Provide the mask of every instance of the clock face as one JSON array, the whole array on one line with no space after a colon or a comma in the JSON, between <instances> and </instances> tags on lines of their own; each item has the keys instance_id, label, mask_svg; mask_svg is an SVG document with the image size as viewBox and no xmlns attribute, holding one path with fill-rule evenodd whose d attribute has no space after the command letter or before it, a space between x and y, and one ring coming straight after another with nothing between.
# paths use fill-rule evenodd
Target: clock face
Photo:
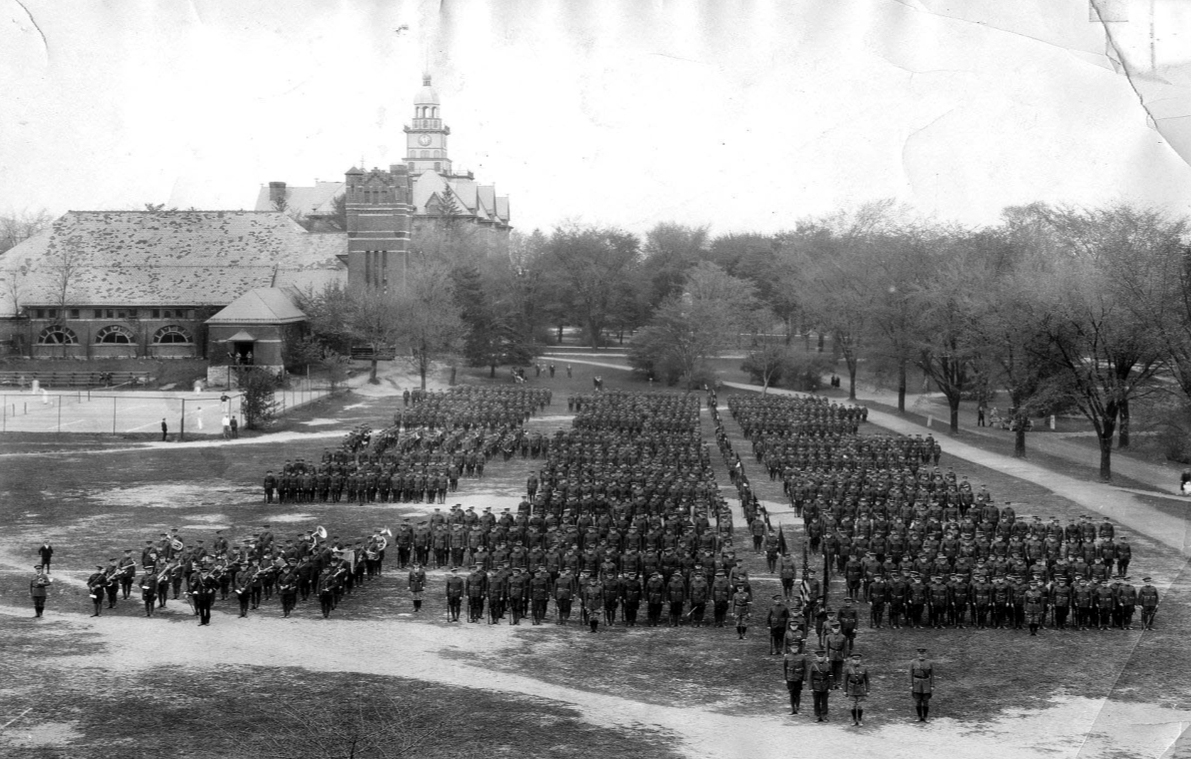
<instances>
[{"instance_id":1,"label":"clock face","mask_svg":"<svg viewBox=\"0 0 1191 759\"><path fill-rule=\"evenodd\" d=\"M418 144L424 147L431 145L431 137L427 134L423 134L418 137Z\"/></svg>"}]
</instances>

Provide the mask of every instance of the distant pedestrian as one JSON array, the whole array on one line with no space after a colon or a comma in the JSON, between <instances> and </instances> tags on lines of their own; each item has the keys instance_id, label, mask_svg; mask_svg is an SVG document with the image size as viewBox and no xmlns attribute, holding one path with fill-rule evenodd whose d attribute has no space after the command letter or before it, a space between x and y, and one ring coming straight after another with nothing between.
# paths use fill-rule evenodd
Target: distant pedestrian
<instances>
[{"instance_id":1,"label":"distant pedestrian","mask_svg":"<svg viewBox=\"0 0 1191 759\"><path fill-rule=\"evenodd\" d=\"M236 416L232 416L230 419L231 438L238 438L238 420Z\"/></svg>"},{"instance_id":2,"label":"distant pedestrian","mask_svg":"<svg viewBox=\"0 0 1191 759\"><path fill-rule=\"evenodd\" d=\"M168 425L166 419L162 418L160 426L162 435L162 442L165 442L167 440L168 430Z\"/></svg>"},{"instance_id":3,"label":"distant pedestrian","mask_svg":"<svg viewBox=\"0 0 1191 759\"><path fill-rule=\"evenodd\" d=\"M572 377L572 366L568 363L566 366L567 379Z\"/></svg>"},{"instance_id":4,"label":"distant pedestrian","mask_svg":"<svg viewBox=\"0 0 1191 759\"><path fill-rule=\"evenodd\" d=\"M44 569L46 574L49 574L51 569L51 561L54 550L49 540L46 540L40 548L38 549L41 561L41 565Z\"/></svg>"},{"instance_id":5,"label":"distant pedestrian","mask_svg":"<svg viewBox=\"0 0 1191 759\"><path fill-rule=\"evenodd\" d=\"M982 427L986 426L986 418L987 408L984 402L982 400L977 407L977 423L978 427Z\"/></svg>"},{"instance_id":6,"label":"distant pedestrian","mask_svg":"<svg viewBox=\"0 0 1191 759\"><path fill-rule=\"evenodd\" d=\"M223 439L230 439L231 435L231 420L228 415L224 414L221 421Z\"/></svg>"},{"instance_id":7,"label":"distant pedestrian","mask_svg":"<svg viewBox=\"0 0 1191 759\"><path fill-rule=\"evenodd\" d=\"M201 431L203 429L202 408L200 407L196 407L195 416L196 424L196 428Z\"/></svg>"}]
</instances>

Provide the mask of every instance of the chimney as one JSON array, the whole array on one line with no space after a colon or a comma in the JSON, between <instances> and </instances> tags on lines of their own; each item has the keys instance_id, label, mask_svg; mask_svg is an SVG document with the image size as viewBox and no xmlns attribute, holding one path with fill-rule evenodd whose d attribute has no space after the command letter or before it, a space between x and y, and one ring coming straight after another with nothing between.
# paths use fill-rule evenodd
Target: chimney
<instances>
[{"instance_id":1,"label":"chimney","mask_svg":"<svg viewBox=\"0 0 1191 759\"><path fill-rule=\"evenodd\" d=\"M271 181L269 184L269 199L272 204L284 203L286 198L286 182L282 181Z\"/></svg>"}]
</instances>

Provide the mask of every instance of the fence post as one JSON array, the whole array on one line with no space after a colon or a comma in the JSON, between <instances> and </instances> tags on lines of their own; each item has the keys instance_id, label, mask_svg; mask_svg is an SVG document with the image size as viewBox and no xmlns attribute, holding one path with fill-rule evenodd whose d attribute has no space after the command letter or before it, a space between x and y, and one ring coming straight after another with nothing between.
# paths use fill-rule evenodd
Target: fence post
<instances>
[{"instance_id":1,"label":"fence post","mask_svg":"<svg viewBox=\"0 0 1191 759\"><path fill-rule=\"evenodd\" d=\"M62 396L59 396L58 399L57 428L57 432L60 433L61 431L61 423L62 401Z\"/></svg>"},{"instance_id":2,"label":"fence post","mask_svg":"<svg viewBox=\"0 0 1191 759\"><path fill-rule=\"evenodd\" d=\"M117 400L116 396L113 396L113 410L112 421L113 419L112 432L114 436L116 434L117 414Z\"/></svg>"}]
</instances>

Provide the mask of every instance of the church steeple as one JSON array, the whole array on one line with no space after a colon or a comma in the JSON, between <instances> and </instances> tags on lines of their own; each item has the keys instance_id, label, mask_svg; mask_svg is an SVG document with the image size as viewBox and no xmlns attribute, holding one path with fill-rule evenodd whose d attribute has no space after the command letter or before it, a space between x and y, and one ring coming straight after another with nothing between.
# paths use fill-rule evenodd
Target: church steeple
<instances>
[{"instance_id":1,"label":"church steeple","mask_svg":"<svg viewBox=\"0 0 1191 759\"><path fill-rule=\"evenodd\" d=\"M440 102L437 94L431 85L431 75L423 75L423 86L414 98L414 116L411 126L405 126L404 130L407 136L407 149L406 162L411 176L416 176L430 169L446 176L452 175L451 163L447 151L447 138L450 133L450 128L444 125L440 113Z\"/></svg>"}]
</instances>

